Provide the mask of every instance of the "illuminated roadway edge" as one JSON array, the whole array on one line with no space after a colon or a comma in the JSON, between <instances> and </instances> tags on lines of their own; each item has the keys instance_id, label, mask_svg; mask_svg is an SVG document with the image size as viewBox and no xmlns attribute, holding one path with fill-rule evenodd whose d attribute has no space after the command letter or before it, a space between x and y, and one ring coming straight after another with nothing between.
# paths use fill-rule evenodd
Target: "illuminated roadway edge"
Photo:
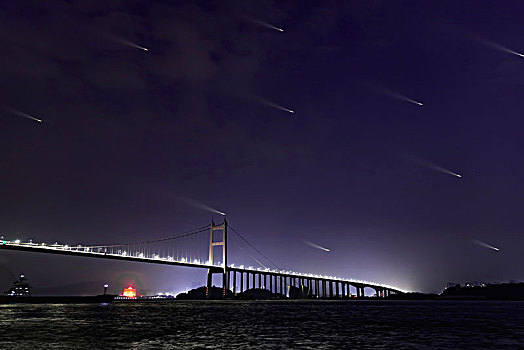
<instances>
[{"instance_id":1,"label":"illuminated roadway edge","mask_svg":"<svg viewBox=\"0 0 524 350\"><path fill-rule=\"evenodd\" d=\"M32 252L53 254L77 256L92 258L97 258L119 260L147 263L191 267L208 269L212 269L216 272L223 271L224 267L220 265L214 265L195 262L170 260L163 258L152 258L129 256L117 254L110 254L95 252L78 250L74 247L64 248L63 246L59 247L40 245L36 243L16 243L4 240L0 245L0 249ZM345 282L353 286L368 287L378 287L399 293L407 293L407 291L394 287L361 280L344 279L332 276L324 276L312 274L293 272L282 270L261 269L237 267L233 265L227 267L225 270L250 273L261 273L269 275L302 278L309 278L321 281L330 281ZM90 247L88 246L82 246L82 249Z\"/></svg>"}]
</instances>

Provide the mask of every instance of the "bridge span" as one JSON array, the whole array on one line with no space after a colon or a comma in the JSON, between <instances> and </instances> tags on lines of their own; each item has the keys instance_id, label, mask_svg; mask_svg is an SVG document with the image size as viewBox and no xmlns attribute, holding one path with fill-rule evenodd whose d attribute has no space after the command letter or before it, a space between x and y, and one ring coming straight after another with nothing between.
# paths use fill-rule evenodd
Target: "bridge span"
<instances>
[{"instance_id":1,"label":"bridge span","mask_svg":"<svg viewBox=\"0 0 524 350\"><path fill-rule=\"evenodd\" d=\"M294 289L304 296L315 298L364 298L364 288L374 289L376 297L384 297L405 292L395 287L371 282L307 273L303 273L265 267L239 266L227 263L227 243L228 225L226 220L218 226L213 223L209 226L176 236L152 241L122 244L88 246L90 245L76 245L52 244L4 240L0 240L0 249L9 250L93 258L129 261L156 264L180 266L207 269L208 273L207 284L208 293L212 284L212 275L219 274L222 278L223 296L228 289L235 295L251 288L257 288L266 289L273 293L287 295ZM192 259L189 254L181 257L168 248L153 248L153 244L163 243L197 234L209 231L209 242L208 259L204 261L196 258ZM222 261L214 262L215 247L220 247Z\"/></svg>"}]
</instances>

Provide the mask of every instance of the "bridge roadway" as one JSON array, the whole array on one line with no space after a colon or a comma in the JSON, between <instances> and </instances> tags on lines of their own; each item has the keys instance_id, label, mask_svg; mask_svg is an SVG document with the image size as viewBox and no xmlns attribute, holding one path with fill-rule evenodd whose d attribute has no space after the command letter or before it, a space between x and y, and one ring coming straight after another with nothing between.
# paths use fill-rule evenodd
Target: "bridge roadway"
<instances>
[{"instance_id":1,"label":"bridge roadway","mask_svg":"<svg viewBox=\"0 0 524 350\"><path fill-rule=\"evenodd\" d=\"M27 243L3 240L0 244L0 249L41 253L65 255L138 262L199 268L207 269L209 277L213 274L222 274L224 279L224 286L235 294L251 288L263 288L275 293L288 295L292 288L302 296L321 298L346 298L353 297L360 298L364 297L364 288L370 288L374 290L377 297L387 297L394 294L404 293L400 289L365 281L338 278L331 276L327 276L294 272L282 270L273 270L231 265L226 267L202 262L195 260L191 262L184 259L178 261L171 258L134 256L123 253L105 253L92 251L91 247L87 246L47 245L43 243ZM354 287L356 293L352 294L349 287ZM208 285L211 284L208 276Z\"/></svg>"}]
</instances>

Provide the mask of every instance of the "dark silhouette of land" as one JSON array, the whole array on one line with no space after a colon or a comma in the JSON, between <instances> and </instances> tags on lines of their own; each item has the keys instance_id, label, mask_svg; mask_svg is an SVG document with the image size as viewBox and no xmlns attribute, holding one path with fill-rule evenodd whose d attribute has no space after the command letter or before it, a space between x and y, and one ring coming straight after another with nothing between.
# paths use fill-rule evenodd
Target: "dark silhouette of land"
<instances>
[{"instance_id":1,"label":"dark silhouette of land","mask_svg":"<svg viewBox=\"0 0 524 350\"><path fill-rule=\"evenodd\" d=\"M440 294L429 294L416 292L395 294L385 298L365 297L359 299L396 300L524 300L524 283L505 283L501 284L489 284L481 286L463 286L457 285L446 289ZM234 295L231 290L226 290L226 299L255 300L294 299L318 299L306 288L289 287L289 296L277 293L271 293L269 290L256 288L247 290L241 293ZM223 288L212 286L209 291L209 296L206 296L206 287L204 286L176 295L176 300L191 300L224 299ZM346 296L345 300L358 298L347 298Z\"/></svg>"},{"instance_id":2,"label":"dark silhouette of land","mask_svg":"<svg viewBox=\"0 0 524 350\"><path fill-rule=\"evenodd\" d=\"M458 285L445 289L438 297L438 299L459 300L524 300L524 283L505 283L501 284L488 284L484 286L465 286L465 287Z\"/></svg>"}]
</instances>

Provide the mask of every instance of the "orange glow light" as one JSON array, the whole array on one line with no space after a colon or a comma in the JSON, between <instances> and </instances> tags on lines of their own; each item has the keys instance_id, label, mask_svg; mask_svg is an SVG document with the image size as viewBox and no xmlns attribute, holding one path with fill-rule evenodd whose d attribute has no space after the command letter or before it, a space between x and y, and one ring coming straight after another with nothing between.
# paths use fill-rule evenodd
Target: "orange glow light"
<instances>
[{"instance_id":1,"label":"orange glow light","mask_svg":"<svg viewBox=\"0 0 524 350\"><path fill-rule=\"evenodd\" d=\"M130 286L128 288L124 289L122 296L130 298L136 298L136 289L135 289Z\"/></svg>"}]
</instances>

